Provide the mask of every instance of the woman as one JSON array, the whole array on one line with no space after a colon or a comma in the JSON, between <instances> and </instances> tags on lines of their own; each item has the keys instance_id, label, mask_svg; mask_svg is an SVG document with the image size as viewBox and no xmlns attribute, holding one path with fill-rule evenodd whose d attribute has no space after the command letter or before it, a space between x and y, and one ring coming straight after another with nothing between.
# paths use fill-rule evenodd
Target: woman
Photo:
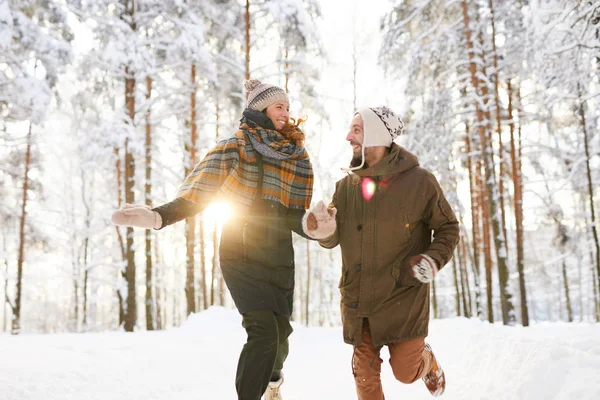
<instances>
[{"instance_id":1,"label":"woman","mask_svg":"<svg viewBox=\"0 0 600 400\"><path fill-rule=\"evenodd\" d=\"M303 146L304 134L296 124L289 124L289 102L287 94L279 87L254 80L245 82L247 102L238 131L231 137L217 144L195 168L183 183L175 200L153 209L142 205L126 205L112 215L113 224L159 229L201 212L215 198L224 198L236 205L236 211L223 228L220 249L220 262L223 276L237 308L242 315L242 324L248 336L239 359L236 377L236 389L240 400L258 400L267 389L266 400L282 399L278 389L283 381L282 368L288 353L288 338L292 331L290 323L294 286L294 255L291 230L308 239L319 239L329 237L335 231L335 211L328 211L321 201L308 214L304 211L310 207L313 187L313 173L308 154Z\"/></svg>"}]
</instances>

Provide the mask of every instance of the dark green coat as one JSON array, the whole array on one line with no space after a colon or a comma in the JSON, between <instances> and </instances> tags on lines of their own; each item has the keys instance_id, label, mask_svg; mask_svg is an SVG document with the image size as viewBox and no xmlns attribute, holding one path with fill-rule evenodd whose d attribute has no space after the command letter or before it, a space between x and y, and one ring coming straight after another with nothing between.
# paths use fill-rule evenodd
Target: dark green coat
<instances>
[{"instance_id":1,"label":"dark green coat","mask_svg":"<svg viewBox=\"0 0 600 400\"><path fill-rule=\"evenodd\" d=\"M223 276L237 308L242 314L248 311L267 309L284 316L291 316L294 290L294 252L292 244L292 230L304 237L301 221L305 211L289 209L277 202L266 200L259 200L246 214L232 218L224 225L221 238L220 251L220 262Z\"/></svg>"}]
</instances>

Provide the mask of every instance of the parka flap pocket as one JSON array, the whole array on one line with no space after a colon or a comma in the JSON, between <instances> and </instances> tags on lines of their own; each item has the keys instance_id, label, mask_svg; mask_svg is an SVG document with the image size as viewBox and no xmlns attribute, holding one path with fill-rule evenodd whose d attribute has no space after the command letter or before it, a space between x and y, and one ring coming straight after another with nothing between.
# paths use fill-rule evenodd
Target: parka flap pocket
<instances>
[{"instance_id":1,"label":"parka flap pocket","mask_svg":"<svg viewBox=\"0 0 600 400\"><path fill-rule=\"evenodd\" d=\"M422 285L422 282L412 276L410 269L411 268L407 259L396 262L392 265L392 269L391 273L396 282L396 287L409 286L418 286Z\"/></svg>"}]
</instances>

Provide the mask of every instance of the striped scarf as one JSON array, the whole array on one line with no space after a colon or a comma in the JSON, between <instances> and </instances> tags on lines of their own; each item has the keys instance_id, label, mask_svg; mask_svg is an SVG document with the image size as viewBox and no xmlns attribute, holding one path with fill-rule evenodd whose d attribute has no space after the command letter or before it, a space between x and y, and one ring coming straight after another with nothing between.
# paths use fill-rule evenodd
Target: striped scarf
<instances>
[{"instance_id":1,"label":"striped scarf","mask_svg":"<svg viewBox=\"0 0 600 400\"><path fill-rule=\"evenodd\" d=\"M215 196L229 199L246 206L250 206L257 196L259 169L257 159L257 152L262 155L263 169L262 198L278 202L289 208L306 209L310 207L314 179L312 166L304 146L297 146L294 141L286 138L279 131L263 128L247 118L243 118L238 132L233 136L218 143L193 170L186 178L179 189L178 196L195 203L203 203Z\"/></svg>"}]
</instances>

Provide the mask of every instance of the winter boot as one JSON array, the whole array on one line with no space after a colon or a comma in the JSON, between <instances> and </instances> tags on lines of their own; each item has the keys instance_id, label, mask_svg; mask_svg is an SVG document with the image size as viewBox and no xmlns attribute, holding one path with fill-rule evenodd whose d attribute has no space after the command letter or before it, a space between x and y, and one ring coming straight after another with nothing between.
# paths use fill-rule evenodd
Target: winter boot
<instances>
[{"instance_id":1,"label":"winter boot","mask_svg":"<svg viewBox=\"0 0 600 400\"><path fill-rule=\"evenodd\" d=\"M425 350L431 354L432 358L432 363L431 370L422 378L427 388L433 396L437 397L442 395L444 392L446 383L445 379L445 375L440 365L437 361L435 356L429 344L425 344Z\"/></svg>"},{"instance_id":2,"label":"winter boot","mask_svg":"<svg viewBox=\"0 0 600 400\"><path fill-rule=\"evenodd\" d=\"M280 387L283 382L283 375L282 375L279 380L269 382L269 383L266 390L264 399L267 400L283 400L283 398L280 391Z\"/></svg>"}]
</instances>

